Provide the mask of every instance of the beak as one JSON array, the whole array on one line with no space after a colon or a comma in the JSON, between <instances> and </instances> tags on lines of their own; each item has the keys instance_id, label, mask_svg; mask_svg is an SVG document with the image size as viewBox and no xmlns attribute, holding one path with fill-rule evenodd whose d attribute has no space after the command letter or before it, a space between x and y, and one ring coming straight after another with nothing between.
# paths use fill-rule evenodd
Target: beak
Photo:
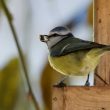
<instances>
[{"instance_id":1,"label":"beak","mask_svg":"<svg viewBox=\"0 0 110 110\"><path fill-rule=\"evenodd\" d=\"M49 40L48 35L40 35L40 41L43 42L47 42Z\"/></svg>"}]
</instances>

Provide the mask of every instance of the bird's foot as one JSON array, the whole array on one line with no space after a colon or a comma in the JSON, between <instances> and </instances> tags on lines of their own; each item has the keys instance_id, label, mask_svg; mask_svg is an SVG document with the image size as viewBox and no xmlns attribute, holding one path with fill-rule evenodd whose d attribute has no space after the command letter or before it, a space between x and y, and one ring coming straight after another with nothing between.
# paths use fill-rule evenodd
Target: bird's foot
<instances>
[{"instance_id":1,"label":"bird's foot","mask_svg":"<svg viewBox=\"0 0 110 110\"><path fill-rule=\"evenodd\" d=\"M66 87L67 86L62 80L61 82L53 86L56 87Z\"/></svg>"},{"instance_id":2,"label":"bird's foot","mask_svg":"<svg viewBox=\"0 0 110 110\"><path fill-rule=\"evenodd\" d=\"M85 86L90 86L90 82L88 81L86 81Z\"/></svg>"},{"instance_id":3,"label":"bird's foot","mask_svg":"<svg viewBox=\"0 0 110 110\"><path fill-rule=\"evenodd\" d=\"M90 86L89 78L89 74L88 73L87 79L85 85L86 86Z\"/></svg>"}]
</instances>

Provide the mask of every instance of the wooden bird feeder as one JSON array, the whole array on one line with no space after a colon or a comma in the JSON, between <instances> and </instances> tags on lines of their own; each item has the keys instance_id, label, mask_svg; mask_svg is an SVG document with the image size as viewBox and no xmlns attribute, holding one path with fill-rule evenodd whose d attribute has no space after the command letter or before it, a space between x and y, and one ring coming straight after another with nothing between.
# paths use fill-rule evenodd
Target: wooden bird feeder
<instances>
[{"instance_id":1,"label":"wooden bird feeder","mask_svg":"<svg viewBox=\"0 0 110 110\"><path fill-rule=\"evenodd\" d=\"M106 86L102 80L100 80L96 75L95 78L95 86L89 87L74 86L61 88L55 87L53 87L52 104L52 110L110 110L110 85L109 87L110 81L110 54L108 53L102 57L101 61L97 69L96 68L96 72L107 84ZM106 44L109 44L110 46L110 0L94 0L94 30L95 42Z\"/></svg>"}]
</instances>

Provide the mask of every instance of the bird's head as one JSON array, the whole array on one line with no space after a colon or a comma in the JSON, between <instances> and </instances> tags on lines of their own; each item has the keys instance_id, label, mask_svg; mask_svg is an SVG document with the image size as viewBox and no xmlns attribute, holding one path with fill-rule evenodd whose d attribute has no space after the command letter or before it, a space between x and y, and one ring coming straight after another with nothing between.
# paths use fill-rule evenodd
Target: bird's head
<instances>
[{"instance_id":1,"label":"bird's head","mask_svg":"<svg viewBox=\"0 0 110 110\"><path fill-rule=\"evenodd\" d=\"M70 36L71 37L73 37L72 33L70 32L68 28L64 27L56 27L50 31L48 35L40 35L40 40L43 42L47 43L48 48L50 48L54 45L59 42L63 39Z\"/></svg>"}]
</instances>

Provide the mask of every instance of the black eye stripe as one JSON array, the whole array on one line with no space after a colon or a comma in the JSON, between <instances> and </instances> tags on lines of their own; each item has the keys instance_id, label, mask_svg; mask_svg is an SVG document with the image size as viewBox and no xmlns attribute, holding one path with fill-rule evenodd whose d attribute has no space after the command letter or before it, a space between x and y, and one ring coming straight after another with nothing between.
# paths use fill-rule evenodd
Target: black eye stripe
<instances>
[{"instance_id":1,"label":"black eye stripe","mask_svg":"<svg viewBox=\"0 0 110 110\"><path fill-rule=\"evenodd\" d=\"M52 34L48 36L48 38L60 36L56 33L54 34Z\"/></svg>"},{"instance_id":2,"label":"black eye stripe","mask_svg":"<svg viewBox=\"0 0 110 110\"><path fill-rule=\"evenodd\" d=\"M56 33L55 34L49 35L48 38L61 36L63 37L64 36L68 36L72 35L73 37L72 33L69 33L65 35L61 35Z\"/></svg>"}]
</instances>

